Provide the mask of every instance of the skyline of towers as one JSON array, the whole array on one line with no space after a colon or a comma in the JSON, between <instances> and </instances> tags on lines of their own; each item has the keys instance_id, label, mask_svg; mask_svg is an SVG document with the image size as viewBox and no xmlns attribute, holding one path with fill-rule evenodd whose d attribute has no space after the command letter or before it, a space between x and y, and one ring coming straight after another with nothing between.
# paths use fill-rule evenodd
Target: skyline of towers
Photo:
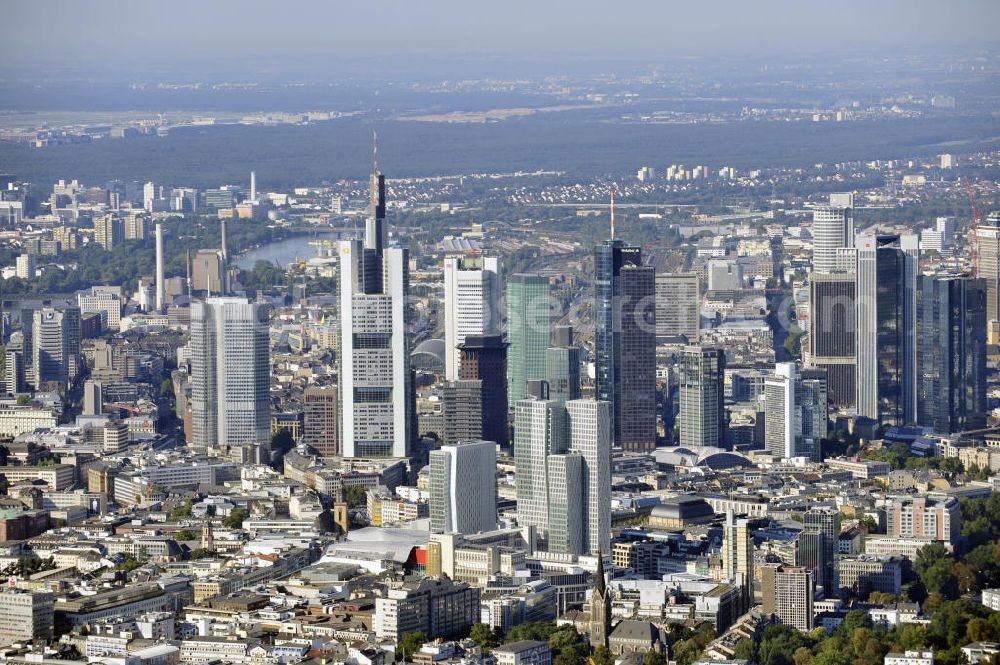
<instances>
[{"instance_id":1,"label":"skyline of towers","mask_svg":"<svg viewBox=\"0 0 1000 665\"><path fill-rule=\"evenodd\" d=\"M916 326L917 280L919 253L916 236L874 235L857 238L857 290L856 301L857 341L857 413L886 426L915 423L917 390L916 373Z\"/></svg>"},{"instance_id":2,"label":"skyline of towers","mask_svg":"<svg viewBox=\"0 0 1000 665\"><path fill-rule=\"evenodd\" d=\"M546 361L546 350L550 344L550 286L548 278L537 274L515 274L508 278L506 296L507 302L508 370L508 400L512 405L526 396L528 381L545 379Z\"/></svg>"},{"instance_id":3,"label":"skyline of towers","mask_svg":"<svg viewBox=\"0 0 1000 665\"><path fill-rule=\"evenodd\" d=\"M409 337L406 301L409 289L409 257L406 248L386 247L385 208L385 181L375 162L373 166L370 210L364 242L357 240L338 241L339 271L340 351L338 355L340 438L341 452L346 457L408 457L414 431L414 396L409 354Z\"/></svg>"},{"instance_id":4,"label":"skyline of towers","mask_svg":"<svg viewBox=\"0 0 1000 665\"><path fill-rule=\"evenodd\" d=\"M270 381L268 319L266 307L241 297L213 297L201 302L194 302L191 307L192 445L198 449L217 448L241 449L243 461L266 460L270 441Z\"/></svg>"},{"instance_id":5,"label":"skyline of towers","mask_svg":"<svg viewBox=\"0 0 1000 665\"><path fill-rule=\"evenodd\" d=\"M448 381L457 380L459 373L459 347L468 335L497 335L500 331L500 313L497 309L501 292L499 259L495 257L461 257L453 256L444 258L445 312L444 323L446 347L445 376Z\"/></svg>"}]
</instances>

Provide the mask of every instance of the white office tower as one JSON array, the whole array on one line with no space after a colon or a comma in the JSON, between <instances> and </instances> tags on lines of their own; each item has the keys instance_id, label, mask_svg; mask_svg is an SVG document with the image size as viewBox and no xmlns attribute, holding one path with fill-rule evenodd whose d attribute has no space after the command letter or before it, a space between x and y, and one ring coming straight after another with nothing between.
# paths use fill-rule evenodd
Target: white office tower
<instances>
[{"instance_id":1,"label":"white office tower","mask_svg":"<svg viewBox=\"0 0 1000 665\"><path fill-rule=\"evenodd\" d=\"M804 457L814 461L821 461L820 441L827 436L828 414L827 380L825 371L806 370L800 373L794 362L776 363L774 374L764 378L765 414L765 448L773 455L780 458Z\"/></svg>"},{"instance_id":2,"label":"white office tower","mask_svg":"<svg viewBox=\"0 0 1000 665\"><path fill-rule=\"evenodd\" d=\"M817 273L828 274L835 272L840 268L837 249L849 247L853 244L853 221L847 207L822 206L814 209L813 214L813 271Z\"/></svg>"},{"instance_id":3,"label":"white office tower","mask_svg":"<svg viewBox=\"0 0 1000 665\"><path fill-rule=\"evenodd\" d=\"M570 445L570 452L579 454L582 458L582 472L583 542L585 551L591 554L610 554L611 506L611 402L580 399L566 402Z\"/></svg>"},{"instance_id":4,"label":"white office tower","mask_svg":"<svg viewBox=\"0 0 1000 665\"><path fill-rule=\"evenodd\" d=\"M156 272L155 276L156 280L156 295L155 304L157 311L162 311L166 304L164 262L163 233L162 225L158 223L155 227L156 267Z\"/></svg>"},{"instance_id":5,"label":"white office tower","mask_svg":"<svg viewBox=\"0 0 1000 665\"><path fill-rule=\"evenodd\" d=\"M919 253L916 236L869 235L857 237L858 268L856 301L857 349L856 379L858 415L873 419L885 426L902 425L915 422L917 397L916 365L916 318Z\"/></svg>"},{"instance_id":6,"label":"white office tower","mask_svg":"<svg viewBox=\"0 0 1000 665\"><path fill-rule=\"evenodd\" d=\"M499 260L495 257L445 257L444 264L445 305L446 379L452 381L459 379L459 365L460 353L458 346L463 343L467 335L500 335L500 316L498 305L500 298L500 273Z\"/></svg>"},{"instance_id":7,"label":"white office tower","mask_svg":"<svg viewBox=\"0 0 1000 665\"><path fill-rule=\"evenodd\" d=\"M342 451L349 458L393 457L400 458L408 456L414 419L406 310L408 287L408 253L405 248L385 248L386 235L384 225L384 177L375 169L372 178L372 216L367 220L365 241L341 241L338 246L340 262L339 288L340 332L339 374L340 388L338 392Z\"/></svg>"},{"instance_id":8,"label":"white office tower","mask_svg":"<svg viewBox=\"0 0 1000 665\"><path fill-rule=\"evenodd\" d=\"M152 182L146 182L143 187L143 205L145 210L149 212L153 212L156 204L157 194L157 186Z\"/></svg>"},{"instance_id":9,"label":"white office tower","mask_svg":"<svg viewBox=\"0 0 1000 665\"><path fill-rule=\"evenodd\" d=\"M250 194L249 199L251 203L256 203L257 201L256 181L255 172L251 170L250 177Z\"/></svg>"},{"instance_id":10,"label":"white office tower","mask_svg":"<svg viewBox=\"0 0 1000 665\"><path fill-rule=\"evenodd\" d=\"M780 458L790 458L796 456L796 441L801 435L801 422L796 402L797 372L795 362L776 363L774 375L765 377L764 383L765 405L765 448L773 455Z\"/></svg>"},{"instance_id":11,"label":"white office tower","mask_svg":"<svg viewBox=\"0 0 1000 665\"><path fill-rule=\"evenodd\" d=\"M229 449L243 461L268 460L270 435L269 362L268 316L264 306L238 297L216 297L191 304L191 329L192 413L193 447L203 450L208 448Z\"/></svg>"},{"instance_id":12,"label":"white office tower","mask_svg":"<svg viewBox=\"0 0 1000 665\"><path fill-rule=\"evenodd\" d=\"M494 442L479 440L443 446L439 449L431 451L429 456L431 531L437 533L472 534L495 530L497 525L496 460L496 446Z\"/></svg>"}]
</instances>

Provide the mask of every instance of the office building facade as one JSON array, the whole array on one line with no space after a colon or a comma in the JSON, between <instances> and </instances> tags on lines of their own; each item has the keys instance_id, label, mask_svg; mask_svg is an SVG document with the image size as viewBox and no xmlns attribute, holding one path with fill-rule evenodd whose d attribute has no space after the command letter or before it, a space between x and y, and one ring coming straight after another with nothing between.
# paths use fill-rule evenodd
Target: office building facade
<instances>
[{"instance_id":1,"label":"office building facade","mask_svg":"<svg viewBox=\"0 0 1000 665\"><path fill-rule=\"evenodd\" d=\"M700 317L700 305L699 278L696 273L663 273L655 275L656 326L656 338L685 337L689 343L697 343L699 339Z\"/></svg>"},{"instance_id":2,"label":"office building facade","mask_svg":"<svg viewBox=\"0 0 1000 665\"><path fill-rule=\"evenodd\" d=\"M446 445L429 453L431 531L437 533L473 534L497 529L496 464L496 443L487 441L472 441L451 445Z\"/></svg>"},{"instance_id":3,"label":"office building facade","mask_svg":"<svg viewBox=\"0 0 1000 665\"><path fill-rule=\"evenodd\" d=\"M192 434L191 446L202 449L210 447L241 448L255 458L258 451L265 460L270 440L270 384L268 314L265 306L237 297L215 297L191 305Z\"/></svg>"},{"instance_id":4,"label":"office building facade","mask_svg":"<svg viewBox=\"0 0 1000 665\"><path fill-rule=\"evenodd\" d=\"M507 347L500 335L467 335L459 346L460 358L459 378L463 381L478 381L480 385L481 425L482 433L480 437L506 447L509 439L507 420L508 416Z\"/></svg>"},{"instance_id":5,"label":"office building facade","mask_svg":"<svg viewBox=\"0 0 1000 665\"><path fill-rule=\"evenodd\" d=\"M857 320L857 413L887 426L910 424L916 421L917 384L916 377L916 329L918 250L915 236L880 235L859 237L857 241L858 259L856 314Z\"/></svg>"},{"instance_id":6,"label":"office building facade","mask_svg":"<svg viewBox=\"0 0 1000 665\"><path fill-rule=\"evenodd\" d=\"M338 431L339 424L337 410L338 401L337 388L333 386L306 388L303 393L303 405L304 409L302 443L311 447L322 457L334 457L340 454Z\"/></svg>"},{"instance_id":7,"label":"office building facade","mask_svg":"<svg viewBox=\"0 0 1000 665\"><path fill-rule=\"evenodd\" d=\"M810 327L808 335L808 366L826 371L829 401L834 407L851 408L856 404L856 277L853 271L830 274L821 274L814 271L810 278Z\"/></svg>"},{"instance_id":8,"label":"office building facade","mask_svg":"<svg viewBox=\"0 0 1000 665\"><path fill-rule=\"evenodd\" d=\"M525 398L527 381L545 379L546 350L550 340L550 289L548 277L534 274L515 274L507 281L508 371L508 398L511 404Z\"/></svg>"},{"instance_id":9,"label":"office building facade","mask_svg":"<svg viewBox=\"0 0 1000 665\"><path fill-rule=\"evenodd\" d=\"M681 352L679 370L679 445L684 447L723 446L725 431L724 390L725 370L725 352L721 348L696 346L685 346Z\"/></svg>"},{"instance_id":10,"label":"office building facade","mask_svg":"<svg viewBox=\"0 0 1000 665\"><path fill-rule=\"evenodd\" d=\"M918 422L944 435L983 428L987 425L986 360L987 289L985 280L956 276L934 277L926 276L921 279L918 363L919 377Z\"/></svg>"},{"instance_id":11,"label":"office building facade","mask_svg":"<svg viewBox=\"0 0 1000 665\"><path fill-rule=\"evenodd\" d=\"M500 298L500 265L497 257L446 257L444 261L445 307L445 340L446 344L445 375L447 380L459 379L460 355L459 346L464 343L467 335L497 335L500 331L500 313L497 308Z\"/></svg>"}]
</instances>

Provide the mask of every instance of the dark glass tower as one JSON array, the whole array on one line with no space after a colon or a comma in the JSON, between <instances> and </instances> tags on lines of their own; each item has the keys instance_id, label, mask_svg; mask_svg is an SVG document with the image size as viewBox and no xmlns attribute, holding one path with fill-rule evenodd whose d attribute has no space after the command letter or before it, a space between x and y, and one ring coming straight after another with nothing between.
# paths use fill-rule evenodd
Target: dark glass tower
<instances>
[{"instance_id":1,"label":"dark glass tower","mask_svg":"<svg viewBox=\"0 0 1000 665\"><path fill-rule=\"evenodd\" d=\"M919 423L943 434L949 434L986 427L986 319L988 287L985 280L956 276L933 277L924 276L919 295L919 397L918 401Z\"/></svg>"},{"instance_id":2,"label":"dark glass tower","mask_svg":"<svg viewBox=\"0 0 1000 665\"><path fill-rule=\"evenodd\" d=\"M916 302L918 259L916 238L911 236L880 235L858 238L857 313L857 410L859 415L874 419L884 426L902 425L916 422Z\"/></svg>"},{"instance_id":3,"label":"dark glass tower","mask_svg":"<svg viewBox=\"0 0 1000 665\"><path fill-rule=\"evenodd\" d=\"M655 389L655 281L653 268L642 265L640 247L627 247L619 240L610 239L595 247L595 398L612 403L612 428L615 444L627 450L653 450L656 442L655 422L656 414Z\"/></svg>"},{"instance_id":4,"label":"dark glass tower","mask_svg":"<svg viewBox=\"0 0 1000 665\"><path fill-rule=\"evenodd\" d=\"M470 381L477 381L481 383L482 439L506 446L509 438L507 425L508 409L508 396L506 376L507 362L507 346L500 335L467 335L463 344L459 344L460 356L460 364L459 377L462 383Z\"/></svg>"}]
</instances>

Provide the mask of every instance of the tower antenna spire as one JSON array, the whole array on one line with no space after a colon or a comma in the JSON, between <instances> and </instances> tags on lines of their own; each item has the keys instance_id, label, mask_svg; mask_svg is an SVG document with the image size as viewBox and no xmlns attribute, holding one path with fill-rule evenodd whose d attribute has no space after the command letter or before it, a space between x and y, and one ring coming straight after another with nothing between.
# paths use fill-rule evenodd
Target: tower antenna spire
<instances>
[{"instance_id":1,"label":"tower antenna spire","mask_svg":"<svg viewBox=\"0 0 1000 665\"><path fill-rule=\"evenodd\" d=\"M610 195L610 234L611 240L615 240L615 195L614 190L611 190Z\"/></svg>"},{"instance_id":2,"label":"tower antenna spire","mask_svg":"<svg viewBox=\"0 0 1000 665\"><path fill-rule=\"evenodd\" d=\"M377 131L373 129L373 173L378 173L378 164L377 141Z\"/></svg>"}]
</instances>

